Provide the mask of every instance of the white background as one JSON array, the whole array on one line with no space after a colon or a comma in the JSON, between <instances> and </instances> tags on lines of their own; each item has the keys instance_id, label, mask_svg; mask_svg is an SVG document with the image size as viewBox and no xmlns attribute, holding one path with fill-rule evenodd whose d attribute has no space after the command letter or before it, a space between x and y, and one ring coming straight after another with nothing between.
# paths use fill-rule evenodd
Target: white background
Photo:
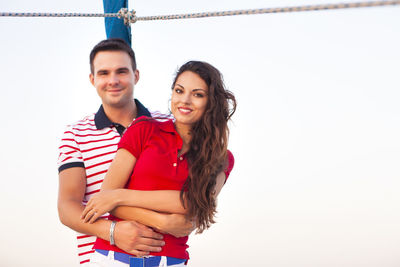
<instances>
[{"instance_id":1,"label":"white background","mask_svg":"<svg viewBox=\"0 0 400 267\"><path fill-rule=\"evenodd\" d=\"M399 164L400 160L400 81L399 77L400 47L400 6L358 9L148 22L138 22L133 27L133 43L141 76L134 95L152 110L167 111L172 79L177 67L191 59L208 61L223 72L227 87L237 96L238 109L231 127L230 147L236 158L235 167L219 198L218 223L202 235L192 235L189 241L192 266L288 266L305 267L336 266L391 267L400 266ZM103 18L0 18L1 135L0 224L0 266L73 266L77 264L75 234L59 222L56 208L58 184L56 160L58 155L57 147L65 125L98 110L100 101L89 81L88 55L92 47L105 37ZM130 9L135 9L138 16L287 6L333 2L324 0L314 1L228 1L130 0ZM0 1L0 12L103 12L102 1L98 0Z\"/></svg>"}]
</instances>

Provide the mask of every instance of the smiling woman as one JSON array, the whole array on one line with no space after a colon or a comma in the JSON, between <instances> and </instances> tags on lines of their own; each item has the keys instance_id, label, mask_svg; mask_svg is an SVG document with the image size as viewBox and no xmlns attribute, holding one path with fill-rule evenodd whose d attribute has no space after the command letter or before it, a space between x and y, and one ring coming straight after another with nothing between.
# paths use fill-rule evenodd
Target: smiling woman
<instances>
[{"instance_id":1,"label":"smiling woman","mask_svg":"<svg viewBox=\"0 0 400 267\"><path fill-rule=\"evenodd\" d=\"M216 199L233 167L233 155L227 150L228 136L228 122L236 108L236 100L232 93L225 89L220 72L208 63L196 61L190 61L183 65L179 70L174 81L171 100L171 110L176 120L159 121L153 118L142 117L134 121L120 141L117 153L107 173L99 193L90 199L81 216L85 222L93 223L102 215L107 212L115 214L108 219L116 221L121 219L135 220L164 232L164 245L161 251L150 252L151 257L145 260L137 257L149 254L141 251L124 251L115 246L112 225L110 242L98 238L94 246L96 250L91 260L92 265L100 264L124 266L133 261L155 261L157 266L182 266L188 261L187 242L189 232L176 234L162 227L157 217L137 216L137 208L169 213L184 214L189 223L195 225L199 234L213 224L216 211ZM110 254L114 250L115 257L104 257ZM129 206L128 211L120 206ZM164 260L168 265L161 265Z\"/></svg>"},{"instance_id":2,"label":"smiling woman","mask_svg":"<svg viewBox=\"0 0 400 267\"><path fill-rule=\"evenodd\" d=\"M197 74L193 72L189 71L185 71L178 76L176 81L174 84L171 100L171 111L174 115L177 120L175 126L183 130L184 125L187 125L187 127L191 127L192 124L200 119L206 108L208 97L208 86L201 77Z\"/></svg>"}]
</instances>

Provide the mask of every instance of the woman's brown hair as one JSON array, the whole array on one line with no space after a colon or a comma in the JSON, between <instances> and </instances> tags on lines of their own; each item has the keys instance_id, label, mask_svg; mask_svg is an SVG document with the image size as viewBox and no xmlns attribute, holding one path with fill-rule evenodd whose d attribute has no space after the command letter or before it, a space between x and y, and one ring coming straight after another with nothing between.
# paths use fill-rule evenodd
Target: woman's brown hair
<instances>
[{"instance_id":1,"label":"woman's brown hair","mask_svg":"<svg viewBox=\"0 0 400 267\"><path fill-rule=\"evenodd\" d=\"M228 121L236 110L236 101L234 95L225 88L222 76L218 69L205 62L197 61L189 61L180 67L176 75L172 88L173 88L179 75L184 72L189 71L197 74L204 80L208 87L208 100L205 112L200 120L194 124L191 133L190 148L186 155L189 167L189 175L180 192L181 200L187 211L187 218L192 219L196 224L198 233L202 232L214 223L214 216L216 212L216 205L215 188L217 175L227 167L227 149L229 130L227 125Z\"/></svg>"}]
</instances>

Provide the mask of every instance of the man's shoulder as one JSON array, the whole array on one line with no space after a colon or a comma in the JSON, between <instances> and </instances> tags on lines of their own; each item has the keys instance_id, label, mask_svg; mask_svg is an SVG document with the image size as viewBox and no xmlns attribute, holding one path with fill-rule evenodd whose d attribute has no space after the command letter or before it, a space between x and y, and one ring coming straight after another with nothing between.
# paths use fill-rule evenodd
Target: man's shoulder
<instances>
[{"instance_id":1,"label":"man's shoulder","mask_svg":"<svg viewBox=\"0 0 400 267\"><path fill-rule=\"evenodd\" d=\"M158 121L162 121L173 120L174 118L170 112L169 114L158 111L150 111L151 117Z\"/></svg>"},{"instance_id":2,"label":"man's shoulder","mask_svg":"<svg viewBox=\"0 0 400 267\"><path fill-rule=\"evenodd\" d=\"M149 111L151 115L151 117L156 118L160 117L163 118L169 117L172 116L164 113L163 113L160 111L149 110Z\"/></svg>"},{"instance_id":3,"label":"man's shoulder","mask_svg":"<svg viewBox=\"0 0 400 267\"><path fill-rule=\"evenodd\" d=\"M95 113L83 117L83 118L72 123L67 125L67 128L77 130L91 129L95 129L96 127L94 117L95 117Z\"/></svg>"}]
</instances>

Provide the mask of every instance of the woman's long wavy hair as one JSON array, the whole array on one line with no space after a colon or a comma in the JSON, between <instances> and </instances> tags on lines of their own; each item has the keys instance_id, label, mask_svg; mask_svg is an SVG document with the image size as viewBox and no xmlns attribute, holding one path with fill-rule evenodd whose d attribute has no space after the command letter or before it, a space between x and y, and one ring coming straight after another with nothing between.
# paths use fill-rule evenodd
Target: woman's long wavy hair
<instances>
[{"instance_id":1,"label":"woman's long wavy hair","mask_svg":"<svg viewBox=\"0 0 400 267\"><path fill-rule=\"evenodd\" d=\"M200 120L193 125L191 132L191 136L190 147L186 155L189 167L189 175L180 192L181 201L187 210L187 218L193 220L196 224L198 233L202 232L214 223L214 216L216 212L216 205L215 188L217 175L227 167L227 148L229 131L228 126L228 121L236 110L236 100L233 94L225 88L222 76L218 69L205 62L197 61L189 61L180 67L177 73L172 86L173 89L178 77L184 72L189 71L198 74L208 87L208 99L206 108L204 113Z\"/></svg>"}]
</instances>

